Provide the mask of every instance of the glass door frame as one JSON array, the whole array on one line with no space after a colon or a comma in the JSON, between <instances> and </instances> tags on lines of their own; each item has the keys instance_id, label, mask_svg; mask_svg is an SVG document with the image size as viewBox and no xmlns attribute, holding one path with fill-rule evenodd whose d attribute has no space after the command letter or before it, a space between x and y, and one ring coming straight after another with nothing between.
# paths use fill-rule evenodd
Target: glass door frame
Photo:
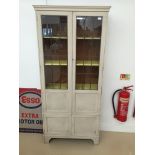
<instances>
[{"instance_id":1,"label":"glass door frame","mask_svg":"<svg viewBox=\"0 0 155 155\"><path fill-rule=\"evenodd\" d=\"M37 30L38 36L38 42L40 62L39 61L40 65L39 65L40 67L41 76L40 78L41 84L41 88L43 91L45 90L49 92L71 92L72 90L72 12L62 11L39 11L37 12L38 28L38 32ZM61 16L67 16L67 34L68 44L67 42L68 50L67 52L68 56L68 89L65 90L61 89L46 89L45 85L44 62L44 57L43 52L44 54L43 47L43 43L42 28L41 17L42 15Z\"/></svg>"},{"instance_id":2,"label":"glass door frame","mask_svg":"<svg viewBox=\"0 0 155 155\"><path fill-rule=\"evenodd\" d=\"M105 44L106 28L107 16L106 12L73 12L73 90L76 92L88 93L92 93L101 92L102 90L102 78L103 78L102 76L103 72L104 54ZM96 90L76 90L76 17L78 16L98 16L102 17L102 29L101 36L100 51L99 68L98 85L98 89Z\"/></svg>"}]
</instances>

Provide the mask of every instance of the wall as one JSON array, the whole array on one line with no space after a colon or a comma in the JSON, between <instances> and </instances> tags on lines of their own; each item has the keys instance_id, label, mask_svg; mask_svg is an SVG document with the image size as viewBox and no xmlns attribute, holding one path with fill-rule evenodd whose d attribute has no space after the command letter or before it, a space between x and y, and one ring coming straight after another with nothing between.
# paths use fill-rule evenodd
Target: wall
<instances>
[{"instance_id":1,"label":"wall","mask_svg":"<svg viewBox=\"0 0 155 155\"><path fill-rule=\"evenodd\" d=\"M60 5L111 5L112 7L110 11L109 18L109 23L107 37L107 42L106 47L104 68L103 91L102 99L101 118L101 130L113 131L128 132L134 132L134 118L133 120L132 115L134 104L134 92L131 97L128 115L128 121L125 123L120 123L113 118L113 113L111 103L111 98L112 94L116 89L133 84L134 84L134 0L82 0L76 1L68 0L58 0L53 2L52 0L20 0L20 50L19 57L20 55L19 64L20 64L19 71L20 78L19 85L20 87L35 88L40 88L39 64L38 55L37 39L36 28L36 24L35 13L32 5L43 5L47 4ZM128 81L120 81L119 77L121 73L127 73L131 74L131 79Z\"/></svg>"}]
</instances>

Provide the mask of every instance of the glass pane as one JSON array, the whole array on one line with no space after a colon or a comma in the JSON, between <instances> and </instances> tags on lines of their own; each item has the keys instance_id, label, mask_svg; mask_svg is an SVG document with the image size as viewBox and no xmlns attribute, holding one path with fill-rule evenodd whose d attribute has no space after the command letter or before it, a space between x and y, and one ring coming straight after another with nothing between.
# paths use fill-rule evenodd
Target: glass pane
<instances>
[{"instance_id":1,"label":"glass pane","mask_svg":"<svg viewBox=\"0 0 155 155\"><path fill-rule=\"evenodd\" d=\"M76 18L77 22L77 37L101 37L101 33L102 21L102 17L90 16L79 16Z\"/></svg>"},{"instance_id":2,"label":"glass pane","mask_svg":"<svg viewBox=\"0 0 155 155\"><path fill-rule=\"evenodd\" d=\"M97 90L98 88L98 79L99 69L100 49L101 39L102 17L92 16L77 16L76 19L76 27L77 25L76 34L76 89L79 90Z\"/></svg>"},{"instance_id":3,"label":"glass pane","mask_svg":"<svg viewBox=\"0 0 155 155\"><path fill-rule=\"evenodd\" d=\"M45 80L45 85L46 89L68 89L68 54L67 50L68 50L67 44L68 46L67 29L67 16L47 16L43 15L41 19L42 21L42 30L43 44L44 60Z\"/></svg>"}]
</instances>

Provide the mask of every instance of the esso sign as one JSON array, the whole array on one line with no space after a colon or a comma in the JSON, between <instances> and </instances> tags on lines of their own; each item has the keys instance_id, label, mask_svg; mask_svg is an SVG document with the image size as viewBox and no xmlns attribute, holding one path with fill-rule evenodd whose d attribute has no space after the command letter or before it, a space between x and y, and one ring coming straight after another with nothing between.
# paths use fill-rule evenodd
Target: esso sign
<instances>
[{"instance_id":1,"label":"esso sign","mask_svg":"<svg viewBox=\"0 0 155 155\"><path fill-rule=\"evenodd\" d=\"M33 109L33 108L37 108L41 106L41 95L35 92L26 92L22 94L20 94L19 99L19 101L20 105L26 108Z\"/></svg>"},{"instance_id":2,"label":"esso sign","mask_svg":"<svg viewBox=\"0 0 155 155\"><path fill-rule=\"evenodd\" d=\"M36 97L37 98L33 97L29 97L26 95L24 95L21 97L22 103L32 103L36 104L40 103L40 98Z\"/></svg>"}]
</instances>

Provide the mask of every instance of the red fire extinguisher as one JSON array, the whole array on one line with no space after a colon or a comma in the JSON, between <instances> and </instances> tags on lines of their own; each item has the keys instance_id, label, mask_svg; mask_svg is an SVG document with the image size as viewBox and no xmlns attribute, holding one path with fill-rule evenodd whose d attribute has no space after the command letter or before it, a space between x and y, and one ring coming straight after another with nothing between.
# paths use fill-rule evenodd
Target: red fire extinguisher
<instances>
[{"instance_id":1,"label":"red fire extinguisher","mask_svg":"<svg viewBox=\"0 0 155 155\"><path fill-rule=\"evenodd\" d=\"M125 122L127 119L128 107L129 103L130 93L129 91L133 89L129 89L134 86L129 86L127 87L122 88L124 89L119 89L114 92L112 98L112 102L114 114L114 118L115 118L120 121L123 122ZM118 103L117 114L116 111L114 103L114 99L117 92L119 92Z\"/></svg>"}]
</instances>

